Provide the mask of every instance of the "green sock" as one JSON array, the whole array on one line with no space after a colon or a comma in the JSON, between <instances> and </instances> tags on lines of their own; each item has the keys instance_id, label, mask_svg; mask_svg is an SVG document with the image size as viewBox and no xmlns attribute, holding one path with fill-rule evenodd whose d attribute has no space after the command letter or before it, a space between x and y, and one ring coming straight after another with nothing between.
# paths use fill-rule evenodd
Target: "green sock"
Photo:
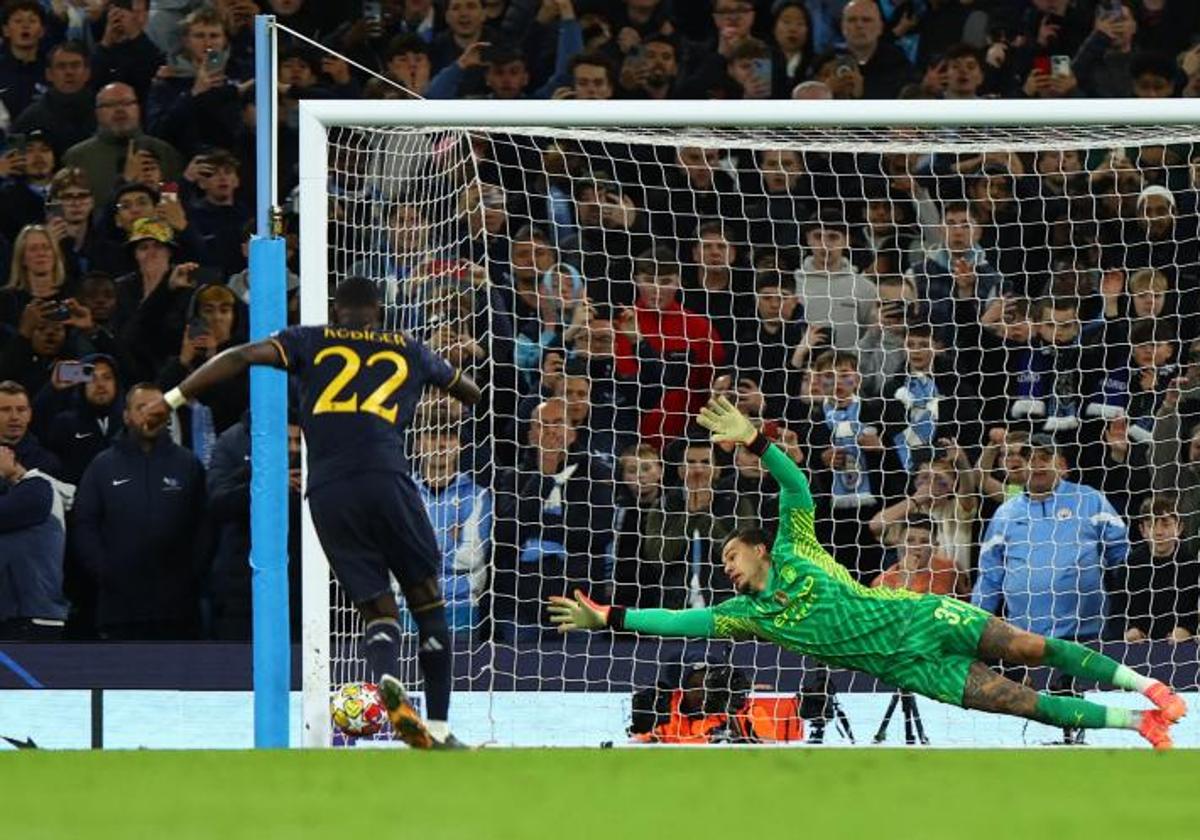
<instances>
[{"instance_id":1,"label":"green sock","mask_svg":"<svg viewBox=\"0 0 1200 840\"><path fill-rule=\"evenodd\" d=\"M1107 707L1078 698L1066 696L1055 696L1040 692L1036 707L1036 719L1044 723L1063 727L1086 728L1112 728L1137 729L1140 722L1140 713L1131 710Z\"/></svg>"},{"instance_id":2,"label":"green sock","mask_svg":"<svg viewBox=\"0 0 1200 840\"><path fill-rule=\"evenodd\" d=\"M1121 667L1117 661L1083 645L1073 642L1050 638L1046 638L1043 664L1056 668L1071 676L1084 678L1107 685L1113 685L1115 676Z\"/></svg>"}]
</instances>

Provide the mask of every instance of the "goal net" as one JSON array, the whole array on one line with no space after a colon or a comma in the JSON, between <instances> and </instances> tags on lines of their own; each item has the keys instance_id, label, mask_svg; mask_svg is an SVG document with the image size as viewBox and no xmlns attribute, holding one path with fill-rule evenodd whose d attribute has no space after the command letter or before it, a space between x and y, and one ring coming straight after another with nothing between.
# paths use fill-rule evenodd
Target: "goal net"
<instances>
[{"instance_id":1,"label":"goal net","mask_svg":"<svg viewBox=\"0 0 1200 840\"><path fill-rule=\"evenodd\" d=\"M317 121L319 103L305 103L302 151L302 304L305 321L323 322L337 282L358 274L378 281L389 327L408 329L477 380L486 396L473 412L430 394L405 443L438 537L456 662L451 724L464 740L516 745L630 743L629 727L672 726L688 740L788 740L803 736L848 743L838 710L860 744L881 733L902 743L905 722L937 744L997 746L1058 741L1078 735L961 710L922 698L898 705L884 729L893 687L756 641L662 639L610 633L559 636L547 622L546 598L583 590L599 601L637 608L712 608L737 594L720 558L723 539L740 527L775 532L780 520L779 488L752 455L711 445L694 418L710 395L727 395L806 471L816 501L816 537L860 584L953 595L1037 632L1086 642L1187 692L1196 688L1199 582L1194 547L1200 501L1197 197L1196 125L878 128L520 127L450 124L410 128L415 102L394 120L342 111ZM330 743L327 699L333 686L365 678L358 619L329 574L310 528L305 539L305 742ZM1055 691L1095 691L1037 670L1009 675ZM410 620L402 677L420 695L415 629ZM1089 732L1088 743L1135 744L1135 738Z\"/></svg>"}]
</instances>

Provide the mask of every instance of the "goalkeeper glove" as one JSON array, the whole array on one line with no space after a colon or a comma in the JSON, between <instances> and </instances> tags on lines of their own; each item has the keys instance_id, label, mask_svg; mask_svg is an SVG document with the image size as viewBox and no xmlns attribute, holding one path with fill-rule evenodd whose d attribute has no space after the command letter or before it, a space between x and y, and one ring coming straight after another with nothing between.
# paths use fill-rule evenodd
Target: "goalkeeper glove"
<instances>
[{"instance_id":1,"label":"goalkeeper glove","mask_svg":"<svg viewBox=\"0 0 1200 840\"><path fill-rule=\"evenodd\" d=\"M758 432L750 421L733 405L724 397L717 397L710 400L706 406L700 410L698 421L701 426L712 432L712 441L717 442L733 442L748 445L757 437Z\"/></svg>"},{"instance_id":2,"label":"goalkeeper glove","mask_svg":"<svg viewBox=\"0 0 1200 840\"><path fill-rule=\"evenodd\" d=\"M548 609L551 622L556 625L560 634L573 630L594 630L612 626L616 629L619 621L610 621L610 617L617 618L623 613L623 608L601 605L593 601L580 590L576 589L574 593L574 599L558 596L551 596Z\"/></svg>"}]
</instances>

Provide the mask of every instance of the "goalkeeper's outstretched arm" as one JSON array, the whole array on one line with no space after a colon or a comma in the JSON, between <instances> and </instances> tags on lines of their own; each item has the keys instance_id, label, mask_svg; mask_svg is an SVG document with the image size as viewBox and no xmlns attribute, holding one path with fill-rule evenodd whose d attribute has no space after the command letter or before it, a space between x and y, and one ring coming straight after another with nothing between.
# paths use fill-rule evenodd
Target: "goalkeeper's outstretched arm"
<instances>
[{"instance_id":1,"label":"goalkeeper's outstretched arm","mask_svg":"<svg viewBox=\"0 0 1200 840\"><path fill-rule=\"evenodd\" d=\"M637 610L614 605L602 605L592 600L580 590L575 590L574 599L551 595L549 607L550 619L562 633L574 630L597 630L606 628L618 631L634 631L653 635L708 638L717 636L713 611L709 609L688 609L684 610L652 609Z\"/></svg>"}]
</instances>

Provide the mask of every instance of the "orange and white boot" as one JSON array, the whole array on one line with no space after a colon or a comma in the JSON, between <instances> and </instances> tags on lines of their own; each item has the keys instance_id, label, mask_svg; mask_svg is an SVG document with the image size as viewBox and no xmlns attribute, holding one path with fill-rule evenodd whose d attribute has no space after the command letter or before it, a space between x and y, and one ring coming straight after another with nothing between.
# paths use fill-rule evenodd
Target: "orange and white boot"
<instances>
[{"instance_id":1,"label":"orange and white boot","mask_svg":"<svg viewBox=\"0 0 1200 840\"><path fill-rule=\"evenodd\" d=\"M1137 731L1158 751L1170 750L1174 745L1169 731L1171 724L1162 710L1149 710L1141 713L1141 719Z\"/></svg>"},{"instance_id":2,"label":"orange and white boot","mask_svg":"<svg viewBox=\"0 0 1200 840\"><path fill-rule=\"evenodd\" d=\"M1171 690L1166 684L1157 681L1142 693L1161 711L1163 717L1172 724L1184 717L1187 713L1187 706L1185 701Z\"/></svg>"}]
</instances>

